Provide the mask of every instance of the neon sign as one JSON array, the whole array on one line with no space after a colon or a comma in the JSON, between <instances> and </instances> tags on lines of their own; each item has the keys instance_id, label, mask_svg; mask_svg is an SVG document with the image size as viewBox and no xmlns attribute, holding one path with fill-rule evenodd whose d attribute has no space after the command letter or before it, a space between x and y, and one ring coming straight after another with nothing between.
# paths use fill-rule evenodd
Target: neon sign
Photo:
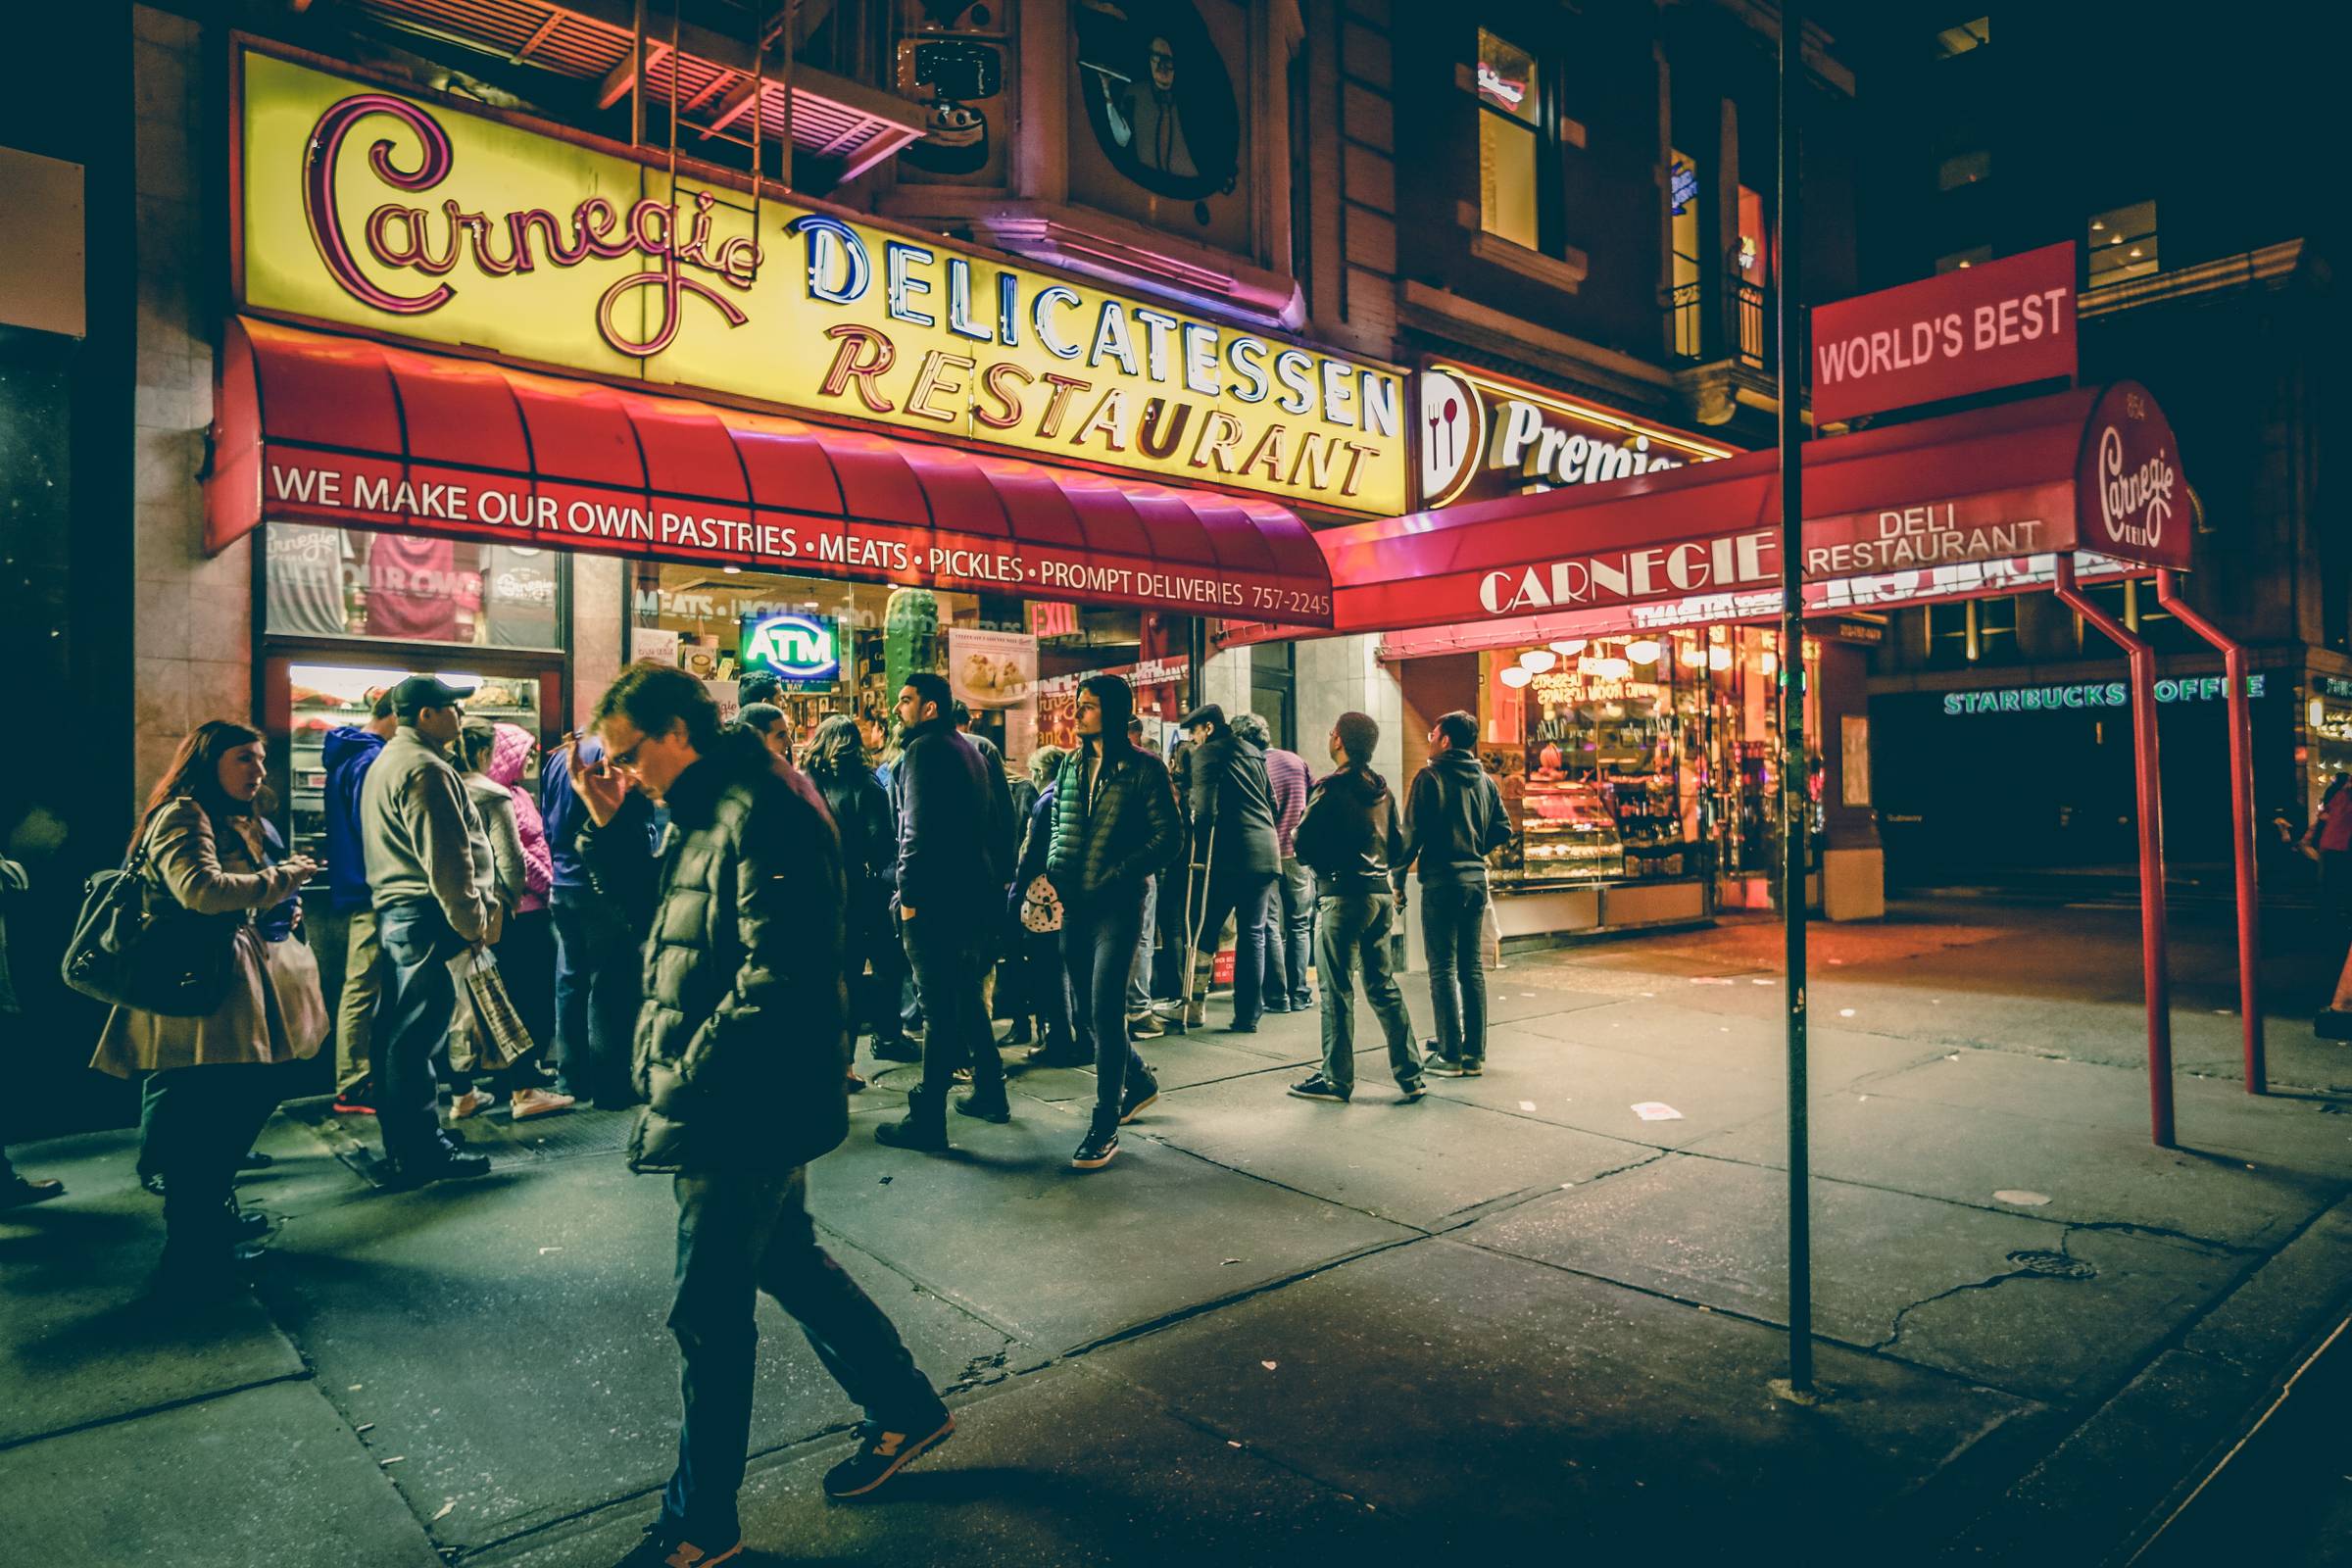
<instances>
[{"instance_id":1,"label":"neon sign","mask_svg":"<svg viewBox=\"0 0 2352 1568\"><path fill-rule=\"evenodd\" d=\"M749 623L743 639L740 663L746 668L766 668L787 681L820 682L838 679L841 666L837 635L831 622L808 615L789 612L766 616Z\"/></svg>"},{"instance_id":2,"label":"neon sign","mask_svg":"<svg viewBox=\"0 0 2352 1568\"><path fill-rule=\"evenodd\" d=\"M2047 711L2073 709L2125 708L2132 699L2127 682L2113 681L2036 687L1952 691L1943 695L1941 710L1946 716L1999 712ZM2228 685L2224 676L2162 678L2155 683L2155 697L2161 703L2221 700L2227 697ZM2256 673L2247 676L2247 696L2258 699L2266 694L2266 674Z\"/></svg>"},{"instance_id":3,"label":"neon sign","mask_svg":"<svg viewBox=\"0 0 2352 1568\"><path fill-rule=\"evenodd\" d=\"M921 235L894 232L848 215L750 195L710 170L669 172L655 160L417 94L376 88L249 48L240 55L240 305L668 388L712 390L808 412L1369 513L1401 513L1409 500L1402 377L1396 369L1177 312Z\"/></svg>"}]
</instances>

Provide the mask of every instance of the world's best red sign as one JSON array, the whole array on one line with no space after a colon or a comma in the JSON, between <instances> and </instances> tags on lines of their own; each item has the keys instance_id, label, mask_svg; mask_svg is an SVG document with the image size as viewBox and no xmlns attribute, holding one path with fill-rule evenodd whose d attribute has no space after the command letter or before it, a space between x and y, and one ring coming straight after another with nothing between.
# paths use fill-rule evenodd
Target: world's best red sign
<instances>
[{"instance_id":1,"label":"world's best red sign","mask_svg":"<svg viewBox=\"0 0 2352 1568\"><path fill-rule=\"evenodd\" d=\"M2076 373L2078 361L2075 304L2076 253L2069 242L1952 271L1919 282L1823 306L1812 313L1812 408L1815 420L1826 422Z\"/></svg>"}]
</instances>

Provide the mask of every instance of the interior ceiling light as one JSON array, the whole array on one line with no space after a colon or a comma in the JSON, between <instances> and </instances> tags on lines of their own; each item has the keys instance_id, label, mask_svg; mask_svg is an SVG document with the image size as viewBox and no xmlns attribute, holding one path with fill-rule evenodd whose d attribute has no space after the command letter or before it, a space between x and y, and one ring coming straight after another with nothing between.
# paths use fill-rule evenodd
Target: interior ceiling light
<instances>
[{"instance_id":1,"label":"interior ceiling light","mask_svg":"<svg viewBox=\"0 0 2352 1568\"><path fill-rule=\"evenodd\" d=\"M1758 668L1763 675L1770 676L1776 673L1778 666L1778 658L1774 652L1768 650L1759 654Z\"/></svg>"},{"instance_id":2,"label":"interior ceiling light","mask_svg":"<svg viewBox=\"0 0 2352 1568\"><path fill-rule=\"evenodd\" d=\"M1522 652L1518 657L1518 665L1531 674L1548 671L1558 662L1558 656L1546 648Z\"/></svg>"},{"instance_id":3,"label":"interior ceiling light","mask_svg":"<svg viewBox=\"0 0 2352 1568\"><path fill-rule=\"evenodd\" d=\"M1518 665L1509 665L1499 670L1497 677L1502 685L1515 689L1523 688L1529 685L1533 677L1530 671Z\"/></svg>"},{"instance_id":4,"label":"interior ceiling light","mask_svg":"<svg viewBox=\"0 0 2352 1568\"><path fill-rule=\"evenodd\" d=\"M1588 644L1587 639L1577 638L1570 638L1552 642L1549 646L1554 652L1564 657L1573 657L1584 652Z\"/></svg>"},{"instance_id":5,"label":"interior ceiling light","mask_svg":"<svg viewBox=\"0 0 2352 1568\"><path fill-rule=\"evenodd\" d=\"M1627 645L1626 656L1635 664L1649 665L1657 662L1661 653L1660 643L1649 639L1639 639Z\"/></svg>"}]
</instances>

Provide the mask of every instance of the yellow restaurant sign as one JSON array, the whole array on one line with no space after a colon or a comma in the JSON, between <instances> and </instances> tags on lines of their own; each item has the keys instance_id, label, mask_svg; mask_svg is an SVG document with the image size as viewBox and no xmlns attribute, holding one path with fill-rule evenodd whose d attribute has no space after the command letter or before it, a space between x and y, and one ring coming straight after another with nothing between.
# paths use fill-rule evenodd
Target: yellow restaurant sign
<instances>
[{"instance_id":1,"label":"yellow restaurant sign","mask_svg":"<svg viewBox=\"0 0 2352 1568\"><path fill-rule=\"evenodd\" d=\"M672 196L665 168L248 50L242 57L242 300L249 306L675 388L705 389L802 410L1362 512L1403 512L1407 469L1399 373L1177 313L925 237L912 237L785 202L753 202L736 187L679 177Z\"/></svg>"}]
</instances>

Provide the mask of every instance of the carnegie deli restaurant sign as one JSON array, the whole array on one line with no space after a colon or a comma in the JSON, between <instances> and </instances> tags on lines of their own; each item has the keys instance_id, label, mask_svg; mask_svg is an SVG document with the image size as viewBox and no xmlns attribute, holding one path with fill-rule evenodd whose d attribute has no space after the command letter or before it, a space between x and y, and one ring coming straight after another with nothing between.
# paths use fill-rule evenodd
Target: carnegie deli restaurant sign
<instances>
[{"instance_id":1,"label":"carnegie deli restaurant sign","mask_svg":"<svg viewBox=\"0 0 2352 1568\"><path fill-rule=\"evenodd\" d=\"M241 55L240 299L247 306L677 390L704 389L799 411L1365 513L1401 513L1409 501L1401 376L1394 369L1265 337L921 237L681 175L592 142L373 87L250 49Z\"/></svg>"},{"instance_id":2,"label":"carnegie deli restaurant sign","mask_svg":"<svg viewBox=\"0 0 2352 1568\"><path fill-rule=\"evenodd\" d=\"M1447 363L1426 363L1419 378L1417 418L1421 452L1421 506L1431 508L1568 486L1596 484L1731 456L1738 450L1536 386Z\"/></svg>"}]
</instances>

